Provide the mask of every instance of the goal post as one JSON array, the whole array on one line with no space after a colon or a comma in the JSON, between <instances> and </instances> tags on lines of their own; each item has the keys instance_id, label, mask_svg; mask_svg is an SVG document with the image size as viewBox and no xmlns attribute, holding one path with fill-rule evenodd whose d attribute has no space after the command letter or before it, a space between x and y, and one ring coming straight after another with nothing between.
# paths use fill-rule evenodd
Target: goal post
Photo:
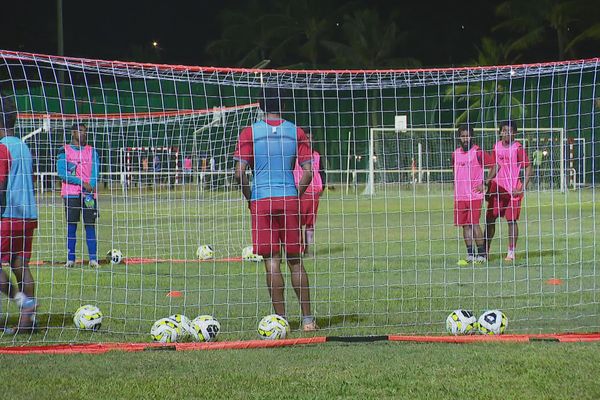
<instances>
[{"instance_id":1,"label":"goal post","mask_svg":"<svg viewBox=\"0 0 600 400\"><path fill-rule=\"evenodd\" d=\"M263 264L242 259L242 251L252 244L252 219L249 205L234 179L236 146L242 129L264 118L257 103L264 88L278 89L284 107L282 117L312 134L312 148L320 153L323 187L314 228L314 257L302 258L310 281L311 310L324 335L445 335L445 319L451 311L464 307L478 314L500 308L510 320L507 333L600 332L600 276L598 191L600 148L598 94L600 59L552 62L528 65L397 70L263 70L146 64L60 57L0 50L0 79L19 109L15 135L24 139L32 150L39 215L31 262L38 303L37 316L41 334L0 337L0 346L12 344L147 341L153 322L173 314L212 315L221 323L220 341L255 339L258 321L273 312ZM497 122L512 118L520 128L516 139L522 141L534 167L529 192L522 203L514 262L505 261L510 227L499 218L487 263L463 265L468 251L461 228L454 225L451 152L457 147L455 125L464 119L475 128L475 142L488 152L497 140ZM78 224L76 248L77 268L66 268L68 226L56 168L58 150L71 140L71 125L78 122L88 124L88 142L99 154L97 240L100 259L114 248L125 260L118 265L104 259L100 269L89 269L84 224ZM105 315L100 331L82 332L69 321L75 310L85 304L96 305ZM302 318L288 269L284 270L286 314L291 326L300 326ZM4 322L17 321L20 312L16 304L0 296ZM154 152L163 159L159 174L170 183L136 182L145 174L156 175ZM202 254L213 254L213 259L201 260ZM293 339L305 333L291 331Z\"/></svg>"},{"instance_id":2,"label":"goal post","mask_svg":"<svg viewBox=\"0 0 600 400\"><path fill-rule=\"evenodd\" d=\"M399 129L398 128L369 128L369 160L366 185L363 194L372 195L376 193L378 184L391 183L436 183L452 182L452 177L448 174L452 173L451 154L458 145L456 134L457 128L437 127ZM533 166L532 178L538 189L554 189L563 192L567 189L568 178L567 163L572 171L572 176L577 176L578 172L575 168L574 141L566 138L563 128L519 128L515 139L521 142L528 153ZM498 138L497 128L474 128L474 142L478 144L486 151L491 151ZM577 186L576 178L570 178L572 188Z\"/></svg>"}]
</instances>

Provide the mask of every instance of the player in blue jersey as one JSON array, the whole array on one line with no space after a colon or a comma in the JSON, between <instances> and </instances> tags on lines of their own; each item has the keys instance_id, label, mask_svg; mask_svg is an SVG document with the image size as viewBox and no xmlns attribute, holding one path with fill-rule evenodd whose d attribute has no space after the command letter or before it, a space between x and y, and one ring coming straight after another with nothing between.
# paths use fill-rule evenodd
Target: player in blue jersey
<instances>
[{"instance_id":1,"label":"player in blue jersey","mask_svg":"<svg viewBox=\"0 0 600 400\"><path fill-rule=\"evenodd\" d=\"M248 200L251 213L253 249L254 253L263 256L267 275L267 283L275 312L285 318L284 281L280 268L281 260L280 245L284 245L288 267L291 273L292 284L301 306L303 331L308 332L318 329L314 318L311 313L309 281L301 257L303 251L300 233L299 198L306 190L312 179L311 160L312 155L309 142L303 130L281 117L282 103L279 89L264 89L259 101L261 108L265 113L265 119L257 122L241 131L234 157L236 161L236 179L240 182L243 195ZM295 182L293 172L296 160L302 168L303 172L297 188ZM249 167L254 174L251 188L246 172Z\"/></svg>"},{"instance_id":2,"label":"player in blue jersey","mask_svg":"<svg viewBox=\"0 0 600 400\"><path fill-rule=\"evenodd\" d=\"M18 328L18 332L28 332L33 330L37 305L35 297L35 283L28 264L31 254L34 231L37 227L38 211L33 186L33 162L31 153L28 146L21 140L13 136L14 127L16 122L16 109L13 101L5 97L0 97L0 256L2 262L9 263L18 283L19 291L14 297L19 301L21 312Z\"/></svg>"},{"instance_id":3,"label":"player in blue jersey","mask_svg":"<svg viewBox=\"0 0 600 400\"><path fill-rule=\"evenodd\" d=\"M94 269L99 266L97 256L97 244L95 223L98 216L97 197L97 181L99 164L97 151L87 143L87 128L85 124L77 123L72 125L72 139L70 144L65 144L59 151L57 161L57 172L62 181L61 194L64 199L67 223L67 245L68 253L65 267L69 268L74 266L76 257L75 253L76 245L77 226L82 214L85 229L89 258L89 266Z\"/></svg>"}]
</instances>

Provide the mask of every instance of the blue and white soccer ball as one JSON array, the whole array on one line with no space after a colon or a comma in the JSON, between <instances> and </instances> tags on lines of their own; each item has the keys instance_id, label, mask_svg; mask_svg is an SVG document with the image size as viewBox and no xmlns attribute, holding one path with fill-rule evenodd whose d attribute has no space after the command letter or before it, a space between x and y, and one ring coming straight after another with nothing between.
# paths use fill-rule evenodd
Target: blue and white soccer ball
<instances>
[{"instance_id":1,"label":"blue and white soccer ball","mask_svg":"<svg viewBox=\"0 0 600 400\"><path fill-rule=\"evenodd\" d=\"M285 339L288 334L290 329L289 324L286 319L276 314L272 314L266 316L259 322L257 331L261 339L270 340Z\"/></svg>"},{"instance_id":2,"label":"blue and white soccer ball","mask_svg":"<svg viewBox=\"0 0 600 400\"><path fill-rule=\"evenodd\" d=\"M107 261L111 263L112 264L120 264L123 260L123 255L121 251L117 249L113 249L108 252L106 257Z\"/></svg>"},{"instance_id":3,"label":"blue and white soccer ball","mask_svg":"<svg viewBox=\"0 0 600 400\"><path fill-rule=\"evenodd\" d=\"M162 318L156 321L153 325L150 332L151 337L153 341L164 343L175 343L179 340L182 335L182 329L179 323L169 317L165 318Z\"/></svg>"},{"instance_id":4,"label":"blue and white soccer ball","mask_svg":"<svg viewBox=\"0 0 600 400\"><path fill-rule=\"evenodd\" d=\"M481 334L490 335L498 335L504 333L508 323L507 317L502 311L498 310L490 310L485 312L479 317L478 324L478 329Z\"/></svg>"},{"instance_id":5,"label":"blue and white soccer ball","mask_svg":"<svg viewBox=\"0 0 600 400\"><path fill-rule=\"evenodd\" d=\"M210 260L214 258L214 251L212 247L213 246L207 245L200 245L197 250L196 255L198 259L203 261L206 260Z\"/></svg>"},{"instance_id":6,"label":"blue and white soccer ball","mask_svg":"<svg viewBox=\"0 0 600 400\"><path fill-rule=\"evenodd\" d=\"M73 317L73 321L75 325L78 329L86 330L90 330L97 331L101 326L103 318L103 314L97 306L91 305L85 305L78 308L75 313Z\"/></svg>"},{"instance_id":7,"label":"blue and white soccer ball","mask_svg":"<svg viewBox=\"0 0 600 400\"><path fill-rule=\"evenodd\" d=\"M461 309L457 309L448 316L446 320L446 329L449 334L456 335L472 334L476 332L477 324L477 320L471 311Z\"/></svg>"},{"instance_id":8,"label":"blue and white soccer ball","mask_svg":"<svg viewBox=\"0 0 600 400\"><path fill-rule=\"evenodd\" d=\"M242 249L242 259L246 261L251 261L258 262L263 261L263 257L260 255L254 253L253 250L253 246L248 246Z\"/></svg>"},{"instance_id":9,"label":"blue and white soccer ball","mask_svg":"<svg viewBox=\"0 0 600 400\"><path fill-rule=\"evenodd\" d=\"M191 333L195 340L201 342L210 342L215 341L221 329L220 324L213 316L209 315L201 315L194 319L191 323Z\"/></svg>"}]
</instances>

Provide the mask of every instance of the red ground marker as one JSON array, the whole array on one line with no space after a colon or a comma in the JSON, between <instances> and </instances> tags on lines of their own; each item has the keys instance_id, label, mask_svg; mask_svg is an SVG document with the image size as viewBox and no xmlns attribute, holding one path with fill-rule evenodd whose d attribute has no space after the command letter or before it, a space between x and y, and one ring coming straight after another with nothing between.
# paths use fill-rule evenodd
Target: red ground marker
<instances>
[{"instance_id":1,"label":"red ground marker","mask_svg":"<svg viewBox=\"0 0 600 400\"><path fill-rule=\"evenodd\" d=\"M555 278L551 278L546 281L547 284L556 286L557 285L561 285L563 283L561 279Z\"/></svg>"},{"instance_id":2,"label":"red ground marker","mask_svg":"<svg viewBox=\"0 0 600 400\"><path fill-rule=\"evenodd\" d=\"M170 297L182 297L183 293L180 291L171 291L165 296Z\"/></svg>"}]
</instances>

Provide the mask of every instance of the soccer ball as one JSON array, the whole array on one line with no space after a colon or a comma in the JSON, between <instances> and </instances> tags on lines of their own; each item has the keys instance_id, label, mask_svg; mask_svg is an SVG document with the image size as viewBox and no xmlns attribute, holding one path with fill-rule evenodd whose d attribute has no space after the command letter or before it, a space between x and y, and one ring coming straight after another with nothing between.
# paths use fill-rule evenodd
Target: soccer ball
<instances>
[{"instance_id":1,"label":"soccer ball","mask_svg":"<svg viewBox=\"0 0 600 400\"><path fill-rule=\"evenodd\" d=\"M120 264L123 260L123 255L121 251L117 249L113 249L108 252L106 257L107 261L111 263L112 264Z\"/></svg>"},{"instance_id":2,"label":"soccer ball","mask_svg":"<svg viewBox=\"0 0 600 400\"><path fill-rule=\"evenodd\" d=\"M471 311L461 309L457 309L448 316L446 320L446 329L449 334L457 335L468 334L473 334L476 330L477 322L476 318Z\"/></svg>"},{"instance_id":3,"label":"soccer ball","mask_svg":"<svg viewBox=\"0 0 600 400\"><path fill-rule=\"evenodd\" d=\"M193 336L197 341L204 342L210 342L215 341L217 336L220 331L220 324L213 316L209 315L201 315L194 319L191 323L191 331Z\"/></svg>"},{"instance_id":4,"label":"soccer ball","mask_svg":"<svg viewBox=\"0 0 600 400\"><path fill-rule=\"evenodd\" d=\"M152 327L150 332L152 340L157 342L166 343L173 343L177 342L179 338L182 334L182 329L179 323L169 317L170 318L162 318L156 321Z\"/></svg>"},{"instance_id":5,"label":"soccer ball","mask_svg":"<svg viewBox=\"0 0 600 400\"><path fill-rule=\"evenodd\" d=\"M78 308L73 317L73 321L75 325L78 329L89 330L97 331L101 327L103 315L99 308L95 306L91 305L85 305Z\"/></svg>"},{"instance_id":6,"label":"soccer ball","mask_svg":"<svg viewBox=\"0 0 600 400\"><path fill-rule=\"evenodd\" d=\"M196 254L199 260L209 260L214 258L214 251L210 245L203 245L199 247L198 248Z\"/></svg>"},{"instance_id":7,"label":"soccer ball","mask_svg":"<svg viewBox=\"0 0 600 400\"><path fill-rule=\"evenodd\" d=\"M276 314L272 314L264 317L259 323L258 328L258 332L259 336L263 339L270 340L285 339L290 329L288 322L282 317Z\"/></svg>"},{"instance_id":8,"label":"soccer ball","mask_svg":"<svg viewBox=\"0 0 600 400\"><path fill-rule=\"evenodd\" d=\"M481 334L490 335L498 335L504 333L507 326L507 317L502 311L498 310L491 310L483 313L480 317L478 321L478 329Z\"/></svg>"},{"instance_id":9,"label":"soccer ball","mask_svg":"<svg viewBox=\"0 0 600 400\"><path fill-rule=\"evenodd\" d=\"M253 247L251 246L246 246L242 251L242 259L248 261L252 261L259 262L263 260L263 256L259 255L253 253Z\"/></svg>"},{"instance_id":10,"label":"soccer ball","mask_svg":"<svg viewBox=\"0 0 600 400\"><path fill-rule=\"evenodd\" d=\"M178 324L181 329L180 335L178 339L180 341L186 339L191 335L193 335L193 333L190 319L184 315L180 314L175 314L167 317Z\"/></svg>"}]
</instances>

